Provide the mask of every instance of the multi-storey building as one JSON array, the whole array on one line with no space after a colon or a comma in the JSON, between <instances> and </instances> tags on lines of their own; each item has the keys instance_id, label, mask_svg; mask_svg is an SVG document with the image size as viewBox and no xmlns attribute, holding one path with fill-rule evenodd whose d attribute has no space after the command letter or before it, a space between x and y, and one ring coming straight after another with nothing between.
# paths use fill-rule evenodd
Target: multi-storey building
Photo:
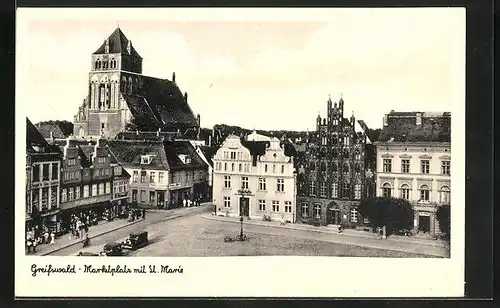
<instances>
[{"instance_id":1,"label":"multi-storey building","mask_svg":"<svg viewBox=\"0 0 500 308\"><path fill-rule=\"evenodd\" d=\"M435 214L438 207L444 204L450 204L451 188L451 113L447 112L434 113L428 112L396 112L392 111L384 117L384 126L377 143L377 174L376 178L377 192L379 196L403 198L412 202L415 212L414 229L434 235L439 232L439 224Z\"/></svg>"},{"instance_id":2,"label":"multi-storey building","mask_svg":"<svg viewBox=\"0 0 500 308\"><path fill-rule=\"evenodd\" d=\"M144 207L168 208L182 206L184 199L201 199L207 192L207 184L208 170L207 166L200 157L191 143L187 141L166 141L161 138L145 140L109 140L109 146L115 158L131 176L129 183L130 188L129 201L134 202Z\"/></svg>"},{"instance_id":3,"label":"multi-storey building","mask_svg":"<svg viewBox=\"0 0 500 308\"><path fill-rule=\"evenodd\" d=\"M296 176L294 170L293 157L285 155L285 150L277 138L268 138L261 135L259 141L246 141L235 135L230 135L226 139L213 158L214 167L213 200L218 212L230 216L241 216L255 218L261 218L265 215L274 220L278 220L284 217L286 221L295 222L296 216L295 210L296 188Z\"/></svg>"},{"instance_id":4,"label":"multi-storey building","mask_svg":"<svg viewBox=\"0 0 500 308\"><path fill-rule=\"evenodd\" d=\"M199 131L199 116L195 117L187 101L187 93L182 94L176 83L174 72L171 80L150 77L142 74L142 59L130 41L118 27L91 56L91 70L89 74L88 96L84 100L74 119L74 136L114 137L120 132L128 130L155 131L160 128L164 131L186 131L190 130Z\"/></svg>"},{"instance_id":5,"label":"multi-storey building","mask_svg":"<svg viewBox=\"0 0 500 308\"><path fill-rule=\"evenodd\" d=\"M60 198L59 200L60 181L61 153L57 147L48 144L40 133L31 122L27 118L26 165L26 174L27 178L26 185L27 190L26 199L26 227L29 228L36 226L39 228L47 227L57 230L57 215L59 211Z\"/></svg>"},{"instance_id":6,"label":"multi-storey building","mask_svg":"<svg viewBox=\"0 0 500 308\"><path fill-rule=\"evenodd\" d=\"M332 103L330 97L327 102L327 118L322 119L319 114L316 121L316 131L308 135L305 146L305 152L299 165L297 208L300 220L304 223L311 223L325 225L338 225L342 223L346 226L356 225L362 223L362 219L358 213L357 208L361 200L374 193L373 175L374 161L374 152L372 144L365 131L364 123L356 120L353 114L349 120L344 117L344 102L342 97L338 103Z\"/></svg>"},{"instance_id":7,"label":"multi-storey building","mask_svg":"<svg viewBox=\"0 0 500 308\"><path fill-rule=\"evenodd\" d=\"M116 212L120 210L119 206L127 204L121 204L113 203L114 197L112 189L115 182L123 179L129 177L126 173L115 174L115 170L122 167L115 163L112 163L110 153L105 140L97 139L95 143L90 143L69 137L65 141L65 145L59 145L63 154L63 162L61 172L61 221L64 228L68 227L71 220L71 214L76 214L93 210L100 214L106 209L110 209ZM124 187L125 191L127 191L127 187Z\"/></svg>"}]
</instances>

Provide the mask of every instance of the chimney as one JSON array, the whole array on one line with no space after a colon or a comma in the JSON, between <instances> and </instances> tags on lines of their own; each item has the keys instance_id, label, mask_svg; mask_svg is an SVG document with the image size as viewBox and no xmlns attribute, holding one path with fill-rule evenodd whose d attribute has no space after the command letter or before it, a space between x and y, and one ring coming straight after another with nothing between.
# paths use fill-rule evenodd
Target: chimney
<instances>
[{"instance_id":1,"label":"chimney","mask_svg":"<svg viewBox=\"0 0 500 308\"><path fill-rule=\"evenodd\" d=\"M213 146L212 145L212 135L209 135L208 144L209 147Z\"/></svg>"},{"instance_id":2,"label":"chimney","mask_svg":"<svg viewBox=\"0 0 500 308\"><path fill-rule=\"evenodd\" d=\"M129 54L131 54L131 50L132 46L131 40L129 40L127 46L127 50Z\"/></svg>"},{"instance_id":3,"label":"chimney","mask_svg":"<svg viewBox=\"0 0 500 308\"><path fill-rule=\"evenodd\" d=\"M416 115L416 125L419 126L422 124L422 114L421 112L417 112Z\"/></svg>"},{"instance_id":4,"label":"chimney","mask_svg":"<svg viewBox=\"0 0 500 308\"><path fill-rule=\"evenodd\" d=\"M50 131L50 139L54 140L52 139L55 139L53 137L53 133L54 132Z\"/></svg>"},{"instance_id":5,"label":"chimney","mask_svg":"<svg viewBox=\"0 0 500 308\"><path fill-rule=\"evenodd\" d=\"M176 76L175 72L173 72L172 77L172 81L175 82L176 82Z\"/></svg>"},{"instance_id":6,"label":"chimney","mask_svg":"<svg viewBox=\"0 0 500 308\"><path fill-rule=\"evenodd\" d=\"M188 95L186 91L184 94L184 98L187 103L188 100Z\"/></svg>"},{"instance_id":7,"label":"chimney","mask_svg":"<svg viewBox=\"0 0 500 308\"><path fill-rule=\"evenodd\" d=\"M388 126L388 115L386 114L383 119L383 125L384 127Z\"/></svg>"},{"instance_id":8,"label":"chimney","mask_svg":"<svg viewBox=\"0 0 500 308\"><path fill-rule=\"evenodd\" d=\"M201 121L200 114L197 114L197 121L198 125L201 125Z\"/></svg>"}]
</instances>

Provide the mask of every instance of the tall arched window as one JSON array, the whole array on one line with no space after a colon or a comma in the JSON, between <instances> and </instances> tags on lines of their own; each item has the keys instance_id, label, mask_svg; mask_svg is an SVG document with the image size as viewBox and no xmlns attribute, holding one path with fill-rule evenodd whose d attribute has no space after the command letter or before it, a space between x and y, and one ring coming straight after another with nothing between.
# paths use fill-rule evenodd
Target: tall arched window
<instances>
[{"instance_id":1,"label":"tall arched window","mask_svg":"<svg viewBox=\"0 0 500 308\"><path fill-rule=\"evenodd\" d=\"M128 94L132 94L133 89L132 80L132 79L133 78L129 77L127 86L128 92Z\"/></svg>"},{"instance_id":2,"label":"tall arched window","mask_svg":"<svg viewBox=\"0 0 500 308\"><path fill-rule=\"evenodd\" d=\"M127 81L125 77L122 77L120 85L120 90L124 93L128 92L127 91Z\"/></svg>"},{"instance_id":3,"label":"tall arched window","mask_svg":"<svg viewBox=\"0 0 500 308\"><path fill-rule=\"evenodd\" d=\"M409 200L410 198L410 186L407 184L402 184L400 188L400 196L402 199Z\"/></svg>"},{"instance_id":4,"label":"tall arched window","mask_svg":"<svg viewBox=\"0 0 500 308\"><path fill-rule=\"evenodd\" d=\"M445 186L442 186L440 192L440 202L444 204L448 204L450 203L451 191L449 187Z\"/></svg>"},{"instance_id":5,"label":"tall arched window","mask_svg":"<svg viewBox=\"0 0 500 308\"><path fill-rule=\"evenodd\" d=\"M430 190L428 186L426 185L422 185L420 188L420 201L430 201Z\"/></svg>"},{"instance_id":6,"label":"tall arched window","mask_svg":"<svg viewBox=\"0 0 500 308\"><path fill-rule=\"evenodd\" d=\"M388 198L390 198L392 195L392 186L388 183L384 183L382 186L382 193L383 197Z\"/></svg>"},{"instance_id":7,"label":"tall arched window","mask_svg":"<svg viewBox=\"0 0 500 308\"><path fill-rule=\"evenodd\" d=\"M101 63L100 59L97 59L96 64L96 69L101 69Z\"/></svg>"}]
</instances>

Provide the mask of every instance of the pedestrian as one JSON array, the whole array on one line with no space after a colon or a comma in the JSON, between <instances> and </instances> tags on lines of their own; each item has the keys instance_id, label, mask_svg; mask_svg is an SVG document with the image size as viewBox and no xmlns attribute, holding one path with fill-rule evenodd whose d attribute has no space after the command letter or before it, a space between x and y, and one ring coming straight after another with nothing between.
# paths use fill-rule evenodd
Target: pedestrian
<instances>
[{"instance_id":1,"label":"pedestrian","mask_svg":"<svg viewBox=\"0 0 500 308\"><path fill-rule=\"evenodd\" d=\"M285 225L285 222L284 215L283 213L281 217L281 221L280 225Z\"/></svg>"},{"instance_id":2,"label":"pedestrian","mask_svg":"<svg viewBox=\"0 0 500 308\"><path fill-rule=\"evenodd\" d=\"M145 219L145 216L146 212L145 208L143 208L142 213L142 218Z\"/></svg>"},{"instance_id":3,"label":"pedestrian","mask_svg":"<svg viewBox=\"0 0 500 308\"><path fill-rule=\"evenodd\" d=\"M38 240L36 239L34 239L33 242L33 253L36 253L36 248L38 244Z\"/></svg>"},{"instance_id":4,"label":"pedestrian","mask_svg":"<svg viewBox=\"0 0 500 308\"><path fill-rule=\"evenodd\" d=\"M55 234L53 230L52 230L50 235L51 241L50 239L50 244L53 245L55 244Z\"/></svg>"},{"instance_id":5,"label":"pedestrian","mask_svg":"<svg viewBox=\"0 0 500 308\"><path fill-rule=\"evenodd\" d=\"M183 205L185 208L187 204L185 203L187 203L186 199L183 199Z\"/></svg>"},{"instance_id":6,"label":"pedestrian","mask_svg":"<svg viewBox=\"0 0 500 308\"><path fill-rule=\"evenodd\" d=\"M44 233L44 242L42 243L49 243L49 233L47 229Z\"/></svg>"}]
</instances>

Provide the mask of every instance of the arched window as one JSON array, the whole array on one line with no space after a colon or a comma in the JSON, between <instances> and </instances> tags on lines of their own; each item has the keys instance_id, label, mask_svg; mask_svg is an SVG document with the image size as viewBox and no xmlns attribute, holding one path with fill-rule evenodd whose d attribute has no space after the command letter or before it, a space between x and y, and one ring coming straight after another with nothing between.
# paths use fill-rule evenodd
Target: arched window
<instances>
[{"instance_id":1,"label":"arched window","mask_svg":"<svg viewBox=\"0 0 500 308\"><path fill-rule=\"evenodd\" d=\"M388 198L390 198L392 195L392 186L388 183L384 183L382 186L382 193L383 197Z\"/></svg>"},{"instance_id":2,"label":"arched window","mask_svg":"<svg viewBox=\"0 0 500 308\"><path fill-rule=\"evenodd\" d=\"M349 173L349 165L346 163L344 163L343 168L343 172L345 173Z\"/></svg>"},{"instance_id":3,"label":"arched window","mask_svg":"<svg viewBox=\"0 0 500 308\"><path fill-rule=\"evenodd\" d=\"M333 183L332 184L332 198L337 198L338 196L338 184L339 183L335 182Z\"/></svg>"},{"instance_id":4,"label":"arched window","mask_svg":"<svg viewBox=\"0 0 500 308\"><path fill-rule=\"evenodd\" d=\"M410 198L410 186L407 184L402 184L400 188L400 196L402 199L409 200Z\"/></svg>"},{"instance_id":5,"label":"arched window","mask_svg":"<svg viewBox=\"0 0 500 308\"><path fill-rule=\"evenodd\" d=\"M128 94L132 94L133 89L132 82L132 78L129 77L127 86L128 92Z\"/></svg>"},{"instance_id":6,"label":"arched window","mask_svg":"<svg viewBox=\"0 0 500 308\"><path fill-rule=\"evenodd\" d=\"M359 172L358 173L361 171L361 164L357 163L355 165L355 172Z\"/></svg>"},{"instance_id":7,"label":"arched window","mask_svg":"<svg viewBox=\"0 0 500 308\"><path fill-rule=\"evenodd\" d=\"M420 201L430 201L430 191L428 186L426 185L422 185L420 188Z\"/></svg>"},{"instance_id":8,"label":"arched window","mask_svg":"<svg viewBox=\"0 0 500 308\"><path fill-rule=\"evenodd\" d=\"M79 130L79 134L82 138L84 135L84 130L82 126L80 126Z\"/></svg>"},{"instance_id":9,"label":"arched window","mask_svg":"<svg viewBox=\"0 0 500 308\"><path fill-rule=\"evenodd\" d=\"M321 205L319 204L315 204L314 207L314 216L317 220L318 219L321 217Z\"/></svg>"},{"instance_id":10,"label":"arched window","mask_svg":"<svg viewBox=\"0 0 500 308\"><path fill-rule=\"evenodd\" d=\"M313 180L311 180L310 183L310 195L316 195L316 182Z\"/></svg>"},{"instance_id":11,"label":"arched window","mask_svg":"<svg viewBox=\"0 0 500 308\"><path fill-rule=\"evenodd\" d=\"M96 69L101 69L101 63L100 59L97 59L96 64Z\"/></svg>"},{"instance_id":12,"label":"arched window","mask_svg":"<svg viewBox=\"0 0 500 308\"><path fill-rule=\"evenodd\" d=\"M310 165L310 169L311 171L315 171L316 167L315 169L316 165L314 162L311 162Z\"/></svg>"},{"instance_id":13,"label":"arched window","mask_svg":"<svg viewBox=\"0 0 500 308\"><path fill-rule=\"evenodd\" d=\"M449 187L445 186L442 186L440 192L440 202L444 204L448 204L450 203L451 191Z\"/></svg>"},{"instance_id":14,"label":"arched window","mask_svg":"<svg viewBox=\"0 0 500 308\"><path fill-rule=\"evenodd\" d=\"M125 77L122 77L120 85L120 90L125 93L127 92L127 86L126 88L127 81Z\"/></svg>"},{"instance_id":15,"label":"arched window","mask_svg":"<svg viewBox=\"0 0 500 308\"><path fill-rule=\"evenodd\" d=\"M320 196L325 197L326 197L327 193L327 184L325 179L324 178L321 184L320 191Z\"/></svg>"}]
</instances>

